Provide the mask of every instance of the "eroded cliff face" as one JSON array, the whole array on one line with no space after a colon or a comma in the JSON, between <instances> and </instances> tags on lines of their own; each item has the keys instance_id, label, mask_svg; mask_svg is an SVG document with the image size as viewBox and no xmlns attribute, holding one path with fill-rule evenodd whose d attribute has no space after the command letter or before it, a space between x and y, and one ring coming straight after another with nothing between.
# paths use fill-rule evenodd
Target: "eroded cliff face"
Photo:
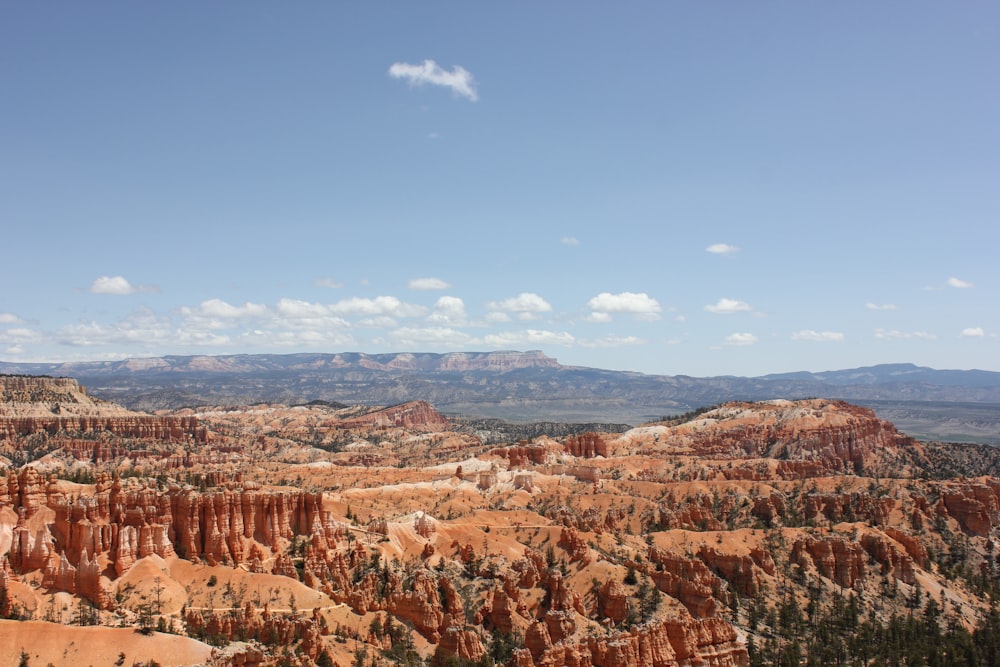
<instances>
[{"instance_id":1,"label":"eroded cliff face","mask_svg":"<svg viewBox=\"0 0 1000 667\"><path fill-rule=\"evenodd\" d=\"M63 435L70 439L71 434L106 434L113 437L146 439L176 443L189 442L204 444L207 439L207 430L193 417L157 416L135 413L114 404L92 398L73 379L0 375L0 440L12 439L37 433L45 433L52 436Z\"/></svg>"},{"instance_id":2,"label":"eroded cliff face","mask_svg":"<svg viewBox=\"0 0 1000 667\"><path fill-rule=\"evenodd\" d=\"M402 428L420 431L438 431L447 429L449 422L436 411L431 405L424 401L414 401L378 410L350 419L339 420L331 425L344 429Z\"/></svg>"},{"instance_id":3,"label":"eroded cliff face","mask_svg":"<svg viewBox=\"0 0 1000 667\"><path fill-rule=\"evenodd\" d=\"M100 474L91 494L73 495L62 490L54 478L45 478L28 465L6 480L12 509L18 517L6 555L15 572L45 571L48 586L84 596L105 609L110 603L106 594L111 580L123 577L138 560L154 554L166 558L176 555L213 564L244 564L262 547L269 553L279 553L287 542L297 535L309 534L334 539L345 532L345 527L323 511L320 493L263 491L252 485L203 493L174 485L162 490L155 484L135 483L124 486L121 480Z\"/></svg>"},{"instance_id":4,"label":"eroded cliff face","mask_svg":"<svg viewBox=\"0 0 1000 667\"><path fill-rule=\"evenodd\" d=\"M889 423L877 418L873 411L841 401L814 399L799 401L778 400L753 403L728 403L706 412L692 420L676 426L646 427L635 433L626 433L610 446L620 453L671 453L718 459L743 460L771 460L784 467L783 476L790 479L829 474L857 474L884 460L884 454L917 446L913 440L900 433ZM734 478L754 478L753 474L732 472ZM772 470L758 471L760 477L770 478Z\"/></svg>"},{"instance_id":5,"label":"eroded cliff face","mask_svg":"<svg viewBox=\"0 0 1000 667\"><path fill-rule=\"evenodd\" d=\"M974 617L988 606L974 589L995 576L996 540L1000 538L1000 482L990 477L938 481L892 466L921 450L865 411L832 401L726 405L687 424L644 426L625 435L594 433L560 439L542 437L495 448L441 430L432 407L415 403L382 410L320 406L258 406L172 414L211 430L204 448L154 435L142 450L115 434L66 436L60 449L31 465L9 468L0 487L0 586L11 591L11 604L40 616L69 593L94 604L106 622L139 624L163 588L164 620L192 636L219 643L261 642L218 654L218 664L275 664L286 649L308 662L351 664L363 648L369 661L387 650L445 664L453 657L474 661L489 657L523 667L676 667L749 665L748 636L760 647L782 630L765 612L789 601L825 603L851 595L865 614L889 615L926 590L948 607L948 622ZM94 473L93 485L60 478L81 471Z\"/></svg>"}]
</instances>

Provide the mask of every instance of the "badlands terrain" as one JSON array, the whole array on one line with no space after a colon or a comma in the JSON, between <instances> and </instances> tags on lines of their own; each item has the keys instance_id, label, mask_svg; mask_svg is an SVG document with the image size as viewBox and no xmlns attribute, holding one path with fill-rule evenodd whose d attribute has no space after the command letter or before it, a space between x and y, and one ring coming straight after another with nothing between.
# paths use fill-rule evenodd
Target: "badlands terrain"
<instances>
[{"instance_id":1,"label":"badlands terrain","mask_svg":"<svg viewBox=\"0 0 1000 667\"><path fill-rule=\"evenodd\" d=\"M916 442L866 408L827 399L727 403L631 428L552 427L506 441L490 424L447 420L428 402L411 401L380 408L332 403L224 405L140 413L93 397L72 378L0 375L0 665L353 665L508 665L516 667L646 667L782 665L999 665L1000 623L994 604L1000 592L1000 456L994 447Z\"/></svg>"}]
</instances>

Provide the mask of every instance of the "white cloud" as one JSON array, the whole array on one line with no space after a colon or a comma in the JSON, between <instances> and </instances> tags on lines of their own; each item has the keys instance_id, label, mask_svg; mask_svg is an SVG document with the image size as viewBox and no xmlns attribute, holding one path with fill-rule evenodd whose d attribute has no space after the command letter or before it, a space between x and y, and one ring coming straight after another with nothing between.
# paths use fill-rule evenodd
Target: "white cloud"
<instances>
[{"instance_id":1,"label":"white cloud","mask_svg":"<svg viewBox=\"0 0 1000 667\"><path fill-rule=\"evenodd\" d=\"M399 318L418 317L425 315L427 311L426 307L415 304L408 304L393 296L379 296L373 299L355 297L342 300L329 306L330 312L340 315L386 315Z\"/></svg>"},{"instance_id":2,"label":"white cloud","mask_svg":"<svg viewBox=\"0 0 1000 667\"><path fill-rule=\"evenodd\" d=\"M155 286L134 286L130 284L128 280L121 276L101 276L93 281L88 291L95 294L127 295L144 292L153 292L160 291Z\"/></svg>"},{"instance_id":3,"label":"white cloud","mask_svg":"<svg viewBox=\"0 0 1000 667\"><path fill-rule=\"evenodd\" d=\"M510 316L506 313L498 311L488 313L485 317L485 321L488 323L506 323L511 321Z\"/></svg>"},{"instance_id":4,"label":"white cloud","mask_svg":"<svg viewBox=\"0 0 1000 667\"><path fill-rule=\"evenodd\" d=\"M508 298L501 301L489 302L486 306L489 310L496 311L503 311L517 313L519 319L525 320L536 319L540 313L550 312L553 308L546 300L537 294L524 292L514 297Z\"/></svg>"},{"instance_id":5,"label":"white cloud","mask_svg":"<svg viewBox=\"0 0 1000 667\"><path fill-rule=\"evenodd\" d=\"M478 99L474 78L470 72L457 64L450 72L443 69L433 60L428 59L419 64L412 64L399 62L395 63L389 68L388 72L391 77L406 80L411 86L418 86L426 84L441 86L451 89L454 94L464 97L474 102Z\"/></svg>"},{"instance_id":6,"label":"white cloud","mask_svg":"<svg viewBox=\"0 0 1000 667\"><path fill-rule=\"evenodd\" d=\"M4 349L4 354L9 355L15 356L19 355L24 354L25 350L22 346L14 344Z\"/></svg>"},{"instance_id":7,"label":"white cloud","mask_svg":"<svg viewBox=\"0 0 1000 667\"><path fill-rule=\"evenodd\" d=\"M844 340L845 336L840 332L834 332L828 331L820 332L812 330L800 330L792 334L792 339L798 341L831 342L838 342Z\"/></svg>"},{"instance_id":8,"label":"white cloud","mask_svg":"<svg viewBox=\"0 0 1000 667\"><path fill-rule=\"evenodd\" d=\"M574 237L570 236L565 236L560 239L560 243L570 246L576 246L580 243L578 239Z\"/></svg>"},{"instance_id":9,"label":"white cloud","mask_svg":"<svg viewBox=\"0 0 1000 667\"><path fill-rule=\"evenodd\" d=\"M351 335L335 329L319 329L306 328L297 330L256 329L240 333L233 339L226 337L218 341L207 339L192 342L192 344L211 345L235 344L246 347L277 347L282 348L323 347L351 345L355 342Z\"/></svg>"},{"instance_id":10,"label":"white cloud","mask_svg":"<svg viewBox=\"0 0 1000 667\"><path fill-rule=\"evenodd\" d=\"M894 304L878 304L869 302L865 304L866 308L870 310L880 311L885 310L896 310L897 306Z\"/></svg>"},{"instance_id":11,"label":"white cloud","mask_svg":"<svg viewBox=\"0 0 1000 667\"><path fill-rule=\"evenodd\" d=\"M0 331L0 343L11 344L18 344L28 342L34 342L43 340L44 336L39 332L26 328L18 327Z\"/></svg>"},{"instance_id":12,"label":"white cloud","mask_svg":"<svg viewBox=\"0 0 1000 667\"><path fill-rule=\"evenodd\" d=\"M329 308L322 304L293 299L283 298L279 300L276 310L279 316L287 318L312 318L325 317L329 315Z\"/></svg>"},{"instance_id":13,"label":"white cloud","mask_svg":"<svg viewBox=\"0 0 1000 667\"><path fill-rule=\"evenodd\" d=\"M961 335L963 337L985 337L985 332L984 328L980 327L970 327L962 330Z\"/></svg>"},{"instance_id":14,"label":"white cloud","mask_svg":"<svg viewBox=\"0 0 1000 667\"><path fill-rule=\"evenodd\" d=\"M613 321L613 318L611 314L604 312L591 312L585 319L590 322L595 323L608 323Z\"/></svg>"},{"instance_id":15,"label":"white cloud","mask_svg":"<svg viewBox=\"0 0 1000 667\"><path fill-rule=\"evenodd\" d=\"M742 301L725 298L720 298L716 303L704 306L704 310L718 314L728 314L749 311L753 308L747 303Z\"/></svg>"},{"instance_id":16,"label":"white cloud","mask_svg":"<svg viewBox=\"0 0 1000 667\"><path fill-rule=\"evenodd\" d=\"M11 313L4 313L0 312L0 324L14 324L24 322L21 318Z\"/></svg>"},{"instance_id":17,"label":"white cloud","mask_svg":"<svg viewBox=\"0 0 1000 667\"><path fill-rule=\"evenodd\" d=\"M436 324L447 326L464 326L467 322L467 314L464 302L461 298L450 296L442 296L436 302L432 313L428 316L427 321Z\"/></svg>"},{"instance_id":18,"label":"white cloud","mask_svg":"<svg viewBox=\"0 0 1000 667\"><path fill-rule=\"evenodd\" d=\"M227 319L238 319L264 317L269 316L269 310L265 305L247 302L240 306L234 306L223 300L215 298L204 301L196 309L182 308L182 314L208 318Z\"/></svg>"},{"instance_id":19,"label":"white cloud","mask_svg":"<svg viewBox=\"0 0 1000 667\"><path fill-rule=\"evenodd\" d=\"M344 319L331 313L330 308L323 304L291 299L281 298L276 307L276 317L269 323L272 327L297 329L293 336L306 336L305 332L312 331L319 335L323 332L328 332L332 330L350 328L350 324Z\"/></svg>"},{"instance_id":20,"label":"white cloud","mask_svg":"<svg viewBox=\"0 0 1000 667\"><path fill-rule=\"evenodd\" d=\"M175 333L169 320L157 316L148 310L142 310L112 324L108 325L92 321L74 323L60 328L56 334L57 341L61 344L77 347L90 347L114 344L127 344L144 346L170 344L175 338Z\"/></svg>"},{"instance_id":21,"label":"white cloud","mask_svg":"<svg viewBox=\"0 0 1000 667\"><path fill-rule=\"evenodd\" d=\"M187 331L196 331L200 332L229 329L242 322L250 320L258 320L265 321L271 319L273 315L266 305L247 302L240 306L230 304L220 299L210 299L202 302L198 307L181 307L178 311L183 320L182 328Z\"/></svg>"},{"instance_id":22,"label":"white cloud","mask_svg":"<svg viewBox=\"0 0 1000 667\"><path fill-rule=\"evenodd\" d=\"M892 330L876 329L874 336L876 339L885 340L919 339L928 340L933 340L938 337L931 333L921 331L913 332L905 332L897 330Z\"/></svg>"},{"instance_id":23,"label":"white cloud","mask_svg":"<svg viewBox=\"0 0 1000 667\"><path fill-rule=\"evenodd\" d=\"M623 292L616 294L602 292L588 301L587 306L592 312L589 320L595 322L609 322L611 313L627 313L641 319L653 320L658 319L662 309L657 300L644 293Z\"/></svg>"},{"instance_id":24,"label":"white cloud","mask_svg":"<svg viewBox=\"0 0 1000 667\"><path fill-rule=\"evenodd\" d=\"M421 328L412 327L398 329L389 333L389 337L396 343L408 347L432 346L459 347L470 344L472 340L470 336L465 333L449 327L433 327Z\"/></svg>"},{"instance_id":25,"label":"white cloud","mask_svg":"<svg viewBox=\"0 0 1000 667\"><path fill-rule=\"evenodd\" d=\"M438 278L429 277L427 278L419 278L410 280L407 286L411 289L418 290L442 290L450 288L450 284L443 280Z\"/></svg>"},{"instance_id":26,"label":"white cloud","mask_svg":"<svg viewBox=\"0 0 1000 667\"><path fill-rule=\"evenodd\" d=\"M599 338L579 341L580 347L595 348L610 348L646 344L647 340L634 336L622 336L610 335Z\"/></svg>"},{"instance_id":27,"label":"white cloud","mask_svg":"<svg viewBox=\"0 0 1000 667\"><path fill-rule=\"evenodd\" d=\"M705 250L710 253L725 255L739 252L739 248L733 245L722 243L709 245Z\"/></svg>"},{"instance_id":28,"label":"white cloud","mask_svg":"<svg viewBox=\"0 0 1000 667\"><path fill-rule=\"evenodd\" d=\"M973 284L964 280L954 277L950 277L947 281L947 286L955 288L969 288L973 287Z\"/></svg>"},{"instance_id":29,"label":"white cloud","mask_svg":"<svg viewBox=\"0 0 1000 667\"><path fill-rule=\"evenodd\" d=\"M339 289L344 287L344 284L336 281L331 278L323 278L315 281L315 284L319 287L331 289Z\"/></svg>"},{"instance_id":30,"label":"white cloud","mask_svg":"<svg viewBox=\"0 0 1000 667\"><path fill-rule=\"evenodd\" d=\"M542 330L529 329L521 331L505 332L488 335L483 339L486 344L496 349L507 349L523 347L538 347L550 345L572 346L575 342L575 338L567 332L557 332Z\"/></svg>"},{"instance_id":31,"label":"white cloud","mask_svg":"<svg viewBox=\"0 0 1000 667\"><path fill-rule=\"evenodd\" d=\"M368 328L391 329L399 325L396 320L387 316L375 316L377 317L364 318L356 322L355 325L360 328Z\"/></svg>"},{"instance_id":32,"label":"white cloud","mask_svg":"<svg viewBox=\"0 0 1000 667\"><path fill-rule=\"evenodd\" d=\"M177 330L177 339L179 344L186 346L206 347L213 346L224 346L228 345L232 342L232 338L227 335L201 331Z\"/></svg>"},{"instance_id":33,"label":"white cloud","mask_svg":"<svg viewBox=\"0 0 1000 667\"><path fill-rule=\"evenodd\" d=\"M759 338L751 333L742 333L739 332L728 335L725 339L725 344L733 346L745 346L752 345L758 342Z\"/></svg>"}]
</instances>

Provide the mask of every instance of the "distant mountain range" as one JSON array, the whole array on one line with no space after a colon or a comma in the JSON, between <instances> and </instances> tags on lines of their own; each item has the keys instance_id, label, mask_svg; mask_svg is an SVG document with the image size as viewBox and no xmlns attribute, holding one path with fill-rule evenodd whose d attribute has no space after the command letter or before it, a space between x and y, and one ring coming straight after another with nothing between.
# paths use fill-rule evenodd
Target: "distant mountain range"
<instances>
[{"instance_id":1,"label":"distant mountain range","mask_svg":"<svg viewBox=\"0 0 1000 667\"><path fill-rule=\"evenodd\" d=\"M388 405L418 399L427 400L444 413L522 421L561 421L639 423L726 401L815 397L839 398L870 406L903 430L919 437L1000 443L1000 373L980 370L940 370L908 364L889 364L844 370L774 374L760 377L702 377L654 375L562 365L540 351L475 353L315 354L270 355L176 356L101 362L43 363L0 362L0 373L74 377L94 395L140 410L262 402L300 403L323 400L352 404Z\"/></svg>"}]
</instances>

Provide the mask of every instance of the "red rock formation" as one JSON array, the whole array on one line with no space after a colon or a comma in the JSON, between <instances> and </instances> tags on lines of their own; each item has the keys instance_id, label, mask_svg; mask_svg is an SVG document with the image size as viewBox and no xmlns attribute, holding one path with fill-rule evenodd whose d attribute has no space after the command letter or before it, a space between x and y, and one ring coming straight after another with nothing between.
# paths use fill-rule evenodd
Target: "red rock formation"
<instances>
[{"instance_id":1,"label":"red rock formation","mask_svg":"<svg viewBox=\"0 0 1000 667\"><path fill-rule=\"evenodd\" d=\"M803 565L812 564L821 576L829 579L846 588L854 587L855 583L865 579L867 555L859 543L837 536L832 536L819 539L806 536L799 539L793 544L790 556L791 562Z\"/></svg>"},{"instance_id":2,"label":"red rock formation","mask_svg":"<svg viewBox=\"0 0 1000 667\"><path fill-rule=\"evenodd\" d=\"M584 640L553 644L544 624L540 622L531 626L525 636L525 650L517 653L511 663L520 667L675 667L681 665L703 665L707 667L748 667L749 658L745 645L740 642L733 627L720 619L673 619L639 626L627 631L601 637L591 637Z\"/></svg>"},{"instance_id":3,"label":"red rock formation","mask_svg":"<svg viewBox=\"0 0 1000 667\"><path fill-rule=\"evenodd\" d=\"M855 473L863 470L872 458L887 450L895 451L913 445L913 440L897 432L891 424L877 418L872 410L839 401L813 399L801 401L768 401L756 403L729 403L700 415L696 420L674 427L657 443L659 448L682 448L701 457L755 459L765 458L810 463L807 467L791 466L784 472L792 478L815 474Z\"/></svg>"},{"instance_id":4,"label":"red rock formation","mask_svg":"<svg viewBox=\"0 0 1000 667\"><path fill-rule=\"evenodd\" d=\"M919 567L927 567L928 563L928 553L926 547L920 542L918 538L893 527L889 527L885 529L886 535L902 545L908 554Z\"/></svg>"},{"instance_id":5,"label":"red rock formation","mask_svg":"<svg viewBox=\"0 0 1000 667\"><path fill-rule=\"evenodd\" d=\"M528 607L522 599L516 580L508 574L503 577L502 585L496 587L489 591L475 617L475 623L488 629L497 628L504 633L517 632L523 635L529 624L527 619Z\"/></svg>"},{"instance_id":6,"label":"red rock formation","mask_svg":"<svg viewBox=\"0 0 1000 667\"><path fill-rule=\"evenodd\" d=\"M135 438L151 438L181 442L192 440L203 443L207 432L193 417L158 417L132 412L120 406L91 398L73 379L61 378L0 375L0 441L42 432L52 435L71 433L98 433Z\"/></svg>"},{"instance_id":7,"label":"red rock formation","mask_svg":"<svg viewBox=\"0 0 1000 667\"><path fill-rule=\"evenodd\" d=\"M574 456L586 458L593 458L597 456L608 457L608 447L606 442L598 433L588 432L567 438L564 445L566 452Z\"/></svg>"},{"instance_id":8,"label":"red rock formation","mask_svg":"<svg viewBox=\"0 0 1000 667\"><path fill-rule=\"evenodd\" d=\"M454 655L463 660L474 663L486 656L486 650L478 634L472 630L461 626L450 626L441 634L438 651L445 655Z\"/></svg>"},{"instance_id":9,"label":"red rock formation","mask_svg":"<svg viewBox=\"0 0 1000 667\"><path fill-rule=\"evenodd\" d=\"M740 556L729 553L724 553L706 545L702 545L697 555L714 571L718 573L741 595L747 597L755 597L760 590L761 581L759 564L753 555ZM770 561L771 574L774 570L774 563L770 555L762 550L757 550L757 555L763 562Z\"/></svg>"},{"instance_id":10,"label":"red rock formation","mask_svg":"<svg viewBox=\"0 0 1000 667\"><path fill-rule=\"evenodd\" d=\"M178 552L190 558L202 557L212 563L239 563L247 560L247 545L263 544L277 552L296 535L311 532L319 540L335 541L344 527L321 510L321 495L302 492L264 492L253 488L202 493L174 486L165 491L135 483L125 488L120 481L99 477L93 496L67 497L53 484L45 483L32 467L23 467L19 473L8 477L9 496L20 518L12 530L9 560L17 571L49 570L56 581L68 580L68 570L59 575L58 559L65 555L68 564L80 571L87 553L91 559L106 558L117 576L125 574L136 560L154 554L166 558ZM31 517L48 511L52 518L40 524ZM86 585L97 596L98 586L92 582ZM259 562L260 550L253 551Z\"/></svg>"},{"instance_id":11,"label":"red rock formation","mask_svg":"<svg viewBox=\"0 0 1000 667\"><path fill-rule=\"evenodd\" d=\"M591 560L589 547L576 530L572 528L564 528L561 532L557 545L565 550L569 556L569 562L579 562L583 565L589 564Z\"/></svg>"},{"instance_id":12,"label":"red rock formation","mask_svg":"<svg viewBox=\"0 0 1000 667\"><path fill-rule=\"evenodd\" d=\"M680 601L695 617L707 618L715 616L717 606L716 597L724 599L728 596L725 582L710 571L704 562L651 547L647 558L657 569L647 572L658 589Z\"/></svg>"},{"instance_id":13,"label":"red rock formation","mask_svg":"<svg viewBox=\"0 0 1000 667\"><path fill-rule=\"evenodd\" d=\"M508 460L508 465L510 469L527 467L533 464L540 465L546 463L549 456L549 451L546 447L536 444L528 444L523 442L517 445L491 449L486 455L490 456L504 458Z\"/></svg>"},{"instance_id":14,"label":"red rock formation","mask_svg":"<svg viewBox=\"0 0 1000 667\"><path fill-rule=\"evenodd\" d=\"M344 429L401 428L417 431L440 431L449 427L450 423L443 417L426 401L412 401L406 403L377 410L364 415L325 424L327 426Z\"/></svg>"},{"instance_id":15,"label":"red rock formation","mask_svg":"<svg viewBox=\"0 0 1000 667\"><path fill-rule=\"evenodd\" d=\"M440 640L442 631L448 628L450 621L449 611L456 612L456 617L461 611L461 604L452 586L450 604L457 604L458 608L447 609L441 604L442 592L438 589L451 585L447 579L440 581L434 573L421 568L413 574L412 587L404 592L401 585L391 587L399 591L390 594L386 608L390 613L412 624L414 628L434 644Z\"/></svg>"},{"instance_id":16,"label":"red rock formation","mask_svg":"<svg viewBox=\"0 0 1000 667\"><path fill-rule=\"evenodd\" d=\"M903 582L911 585L916 583L916 578L913 566L913 559L906 551L897 547L894 541L880 534L866 533L861 537L861 545L875 561L881 565L881 574L890 575Z\"/></svg>"},{"instance_id":17,"label":"red rock formation","mask_svg":"<svg viewBox=\"0 0 1000 667\"><path fill-rule=\"evenodd\" d=\"M997 524L1000 507L1000 479L985 479L980 481L967 481L948 484L943 490L938 510L956 519L964 531L973 535L986 536Z\"/></svg>"},{"instance_id":18,"label":"red rock formation","mask_svg":"<svg viewBox=\"0 0 1000 667\"><path fill-rule=\"evenodd\" d=\"M618 582L610 578L600 589L598 595L598 611L600 615L611 620L616 624L622 622L627 617L629 610L628 596L623 586Z\"/></svg>"}]
</instances>

